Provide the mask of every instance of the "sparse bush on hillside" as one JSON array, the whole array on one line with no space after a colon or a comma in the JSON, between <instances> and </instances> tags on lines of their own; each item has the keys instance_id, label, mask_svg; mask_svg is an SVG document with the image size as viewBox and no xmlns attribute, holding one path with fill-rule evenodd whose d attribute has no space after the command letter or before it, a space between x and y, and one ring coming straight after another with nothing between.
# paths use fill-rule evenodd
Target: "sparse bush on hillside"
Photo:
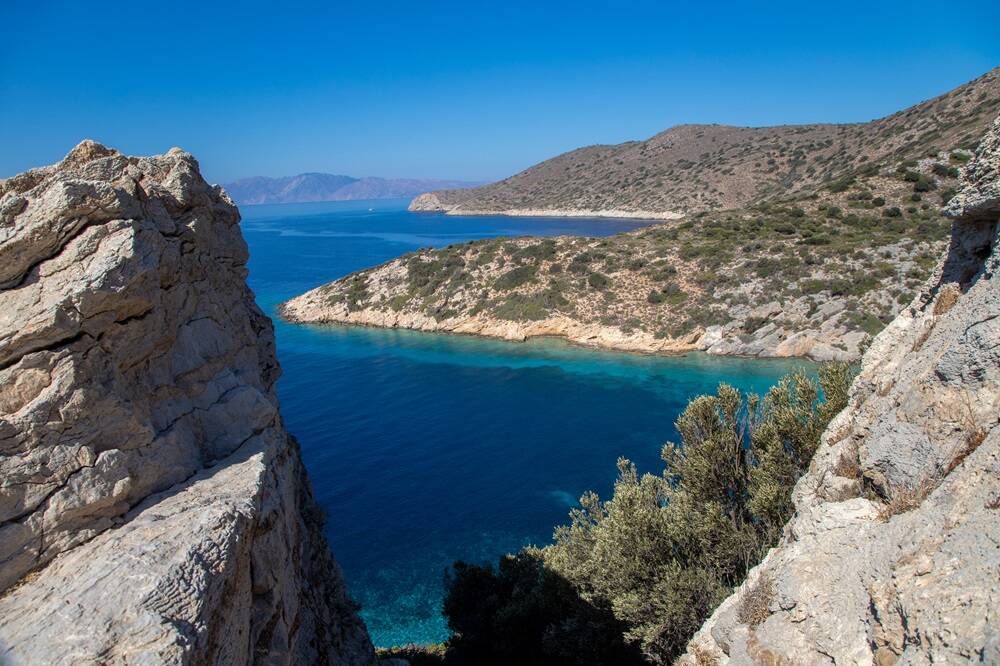
<instances>
[{"instance_id":1,"label":"sparse bush on hillside","mask_svg":"<svg viewBox=\"0 0 1000 666\"><path fill-rule=\"evenodd\" d=\"M608 284L608 277L598 272L590 272L588 276L588 284L595 289L604 289Z\"/></svg>"},{"instance_id":2,"label":"sparse bush on hillside","mask_svg":"<svg viewBox=\"0 0 1000 666\"><path fill-rule=\"evenodd\" d=\"M958 178L959 176L959 170L955 167L940 163L935 163L932 167L932 172L936 175L941 177Z\"/></svg>"},{"instance_id":3,"label":"sparse bush on hillside","mask_svg":"<svg viewBox=\"0 0 1000 666\"><path fill-rule=\"evenodd\" d=\"M498 290L509 290L530 282L534 280L537 272L537 267L526 265L514 268L500 276L495 282L494 287Z\"/></svg>"},{"instance_id":4,"label":"sparse bush on hillside","mask_svg":"<svg viewBox=\"0 0 1000 666\"><path fill-rule=\"evenodd\" d=\"M556 529L552 546L501 559L499 570L459 566L449 590L446 612L456 635L452 644L461 645L468 663L492 663L496 654L511 663L536 663L543 651L557 664L560 654L592 655L580 646L622 647L607 636L616 621L627 642L640 647L646 659L657 664L669 664L683 651L693 633L775 542L792 511L791 487L808 466L827 424L846 404L851 372L844 363L823 366L818 383L801 372L787 376L764 396L744 395L730 386L720 385L717 395L694 398L676 422L682 443L663 447L665 469L661 475L641 474L630 461L621 458L612 498L602 502L594 492L585 494L570 515L571 523ZM747 621L763 621L770 595L767 585L748 591ZM495 622L502 622L504 633L498 633Z\"/></svg>"},{"instance_id":5,"label":"sparse bush on hillside","mask_svg":"<svg viewBox=\"0 0 1000 666\"><path fill-rule=\"evenodd\" d=\"M933 178L921 174L918 179L914 183L913 188L915 192L928 192L936 189L937 185Z\"/></svg>"}]
</instances>

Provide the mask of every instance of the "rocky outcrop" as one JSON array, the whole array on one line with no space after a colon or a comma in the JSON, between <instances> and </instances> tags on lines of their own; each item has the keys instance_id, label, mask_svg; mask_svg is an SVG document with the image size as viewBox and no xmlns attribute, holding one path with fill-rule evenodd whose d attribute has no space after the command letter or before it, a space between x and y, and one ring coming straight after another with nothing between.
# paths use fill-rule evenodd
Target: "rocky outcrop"
<instances>
[{"instance_id":1,"label":"rocky outcrop","mask_svg":"<svg viewBox=\"0 0 1000 666\"><path fill-rule=\"evenodd\" d=\"M797 484L794 495L796 511L780 543L750 575L745 585L722 604L695 637L681 663L858 664L1000 663L1000 462L1000 255L997 250L1000 230L1000 122L998 118L965 173L965 187L948 208L955 220L948 254L924 292L875 339L854 384L849 405L829 427L808 473ZM765 616L745 610L766 606Z\"/></svg>"},{"instance_id":2,"label":"rocky outcrop","mask_svg":"<svg viewBox=\"0 0 1000 666\"><path fill-rule=\"evenodd\" d=\"M278 374L272 327L245 284L247 249L239 230L239 213L223 191L204 182L194 157L177 149L155 158L131 158L92 142L82 142L59 164L0 181L0 591L0 662L16 664L165 663L375 663L372 647L322 535L321 520L294 441L283 428L275 392Z\"/></svg>"}]
</instances>

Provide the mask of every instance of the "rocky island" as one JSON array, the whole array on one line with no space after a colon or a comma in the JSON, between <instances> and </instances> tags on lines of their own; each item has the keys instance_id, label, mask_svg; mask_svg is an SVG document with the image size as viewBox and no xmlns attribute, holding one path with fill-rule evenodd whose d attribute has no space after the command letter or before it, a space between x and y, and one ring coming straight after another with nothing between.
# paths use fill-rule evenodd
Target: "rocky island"
<instances>
[{"instance_id":1,"label":"rocky island","mask_svg":"<svg viewBox=\"0 0 1000 666\"><path fill-rule=\"evenodd\" d=\"M342 323L483 335L518 341L537 336L561 336L576 344L627 351L663 353L703 350L713 354L845 360L857 359L867 342L912 301L944 249L950 224L940 212L955 192L960 168L1000 107L1000 71L996 70L945 95L872 124L751 130L679 128L685 142L656 138L666 146L696 144L706 151L702 166L664 172L660 189L641 179L628 203L576 201L573 205L592 212L619 209L653 211L670 221L604 239L566 237L493 239L416 252L317 288L281 305L281 317L299 323ZM449 213L526 211L522 208L480 207L477 197L517 191L529 202L533 215L546 208L548 189L568 193L580 188L592 197L628 195L634 189L608 186L616 177L600 175L600 186L563 174L523 184L526 174L477 190L463 190L459 207L446 207ZM635 152L633 168L645 173L658 163L647 149L629 144L623 150ZM703 170L722 180L706 185L696 176ZM759 165L736 178L735 163ZM599 177L580 154L581 173ZM550 175L556 166L545 162L534 169ZM415 209L437 196L437 192L414 201ZM681 193L696 190L707 194L697 200ZM684 203L668 203L667 192Z\"/></svg>"},{"instance_id":2,"label":"rocky island","mask_svg":"<svg viewBox=\"0 0 1000 666\"><path fill-rule=\"evenodd\" d=\"M204 182L194 157L176 148L158 157L135 158L85 140L59 162L0 182L0 664L312 663L375 664L373 648L322 534L322 519L293 438L284 430L274 389L279 373L271 322L257 307L245 281L247 250L239 229L239 213L225 192Z\"/></svg>"}]
</instances>

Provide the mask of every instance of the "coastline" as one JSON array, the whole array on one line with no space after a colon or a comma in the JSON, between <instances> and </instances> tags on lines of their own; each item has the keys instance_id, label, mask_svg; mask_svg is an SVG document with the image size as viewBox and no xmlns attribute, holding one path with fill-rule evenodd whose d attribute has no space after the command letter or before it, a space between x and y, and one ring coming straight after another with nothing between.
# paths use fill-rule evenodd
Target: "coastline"
<instances>
[{"instance_id":1,"label":"coastline","mask_svg":"<svg viewBox=\"0 0 1000 666\"><path fill-rule=\"evenodd\" d=\"M574 346L596 350L649 355L680 355L692 352L703 352L711 355L747 358L797 358L817 362L833 360L854 361L856 356L845 353L831 354L829 347L805 331L795 333L776 344L763 347L737 344L732 338L724 335L721 326L698 329L680 338L658 338L644 331L626 333L618 328L599 324L586 324L561 315L537 321L519 322L480 316L451 318L438 321L428 315L367 309L334 313L328 308L321 308L306 298L308 293L280 304L276 307L276 315L283 321L294 324L343 325L484 337L514 342L524 342L533 338L559 338Z\"/></svg>"},{"instance_id":2,"label":"coastline","mask_svg":"<svg viewBox=\"0 0 1000 666\"><path fill-rule=\"evenodd\" d=\"M454 216L496 216L519 217L554 217L628 219L658 221L669 221L683 218L684 214L670 211L625 210L617 209L551 208L474 209L463 209L460 203L450 206L442 202L439 196L433 192L420 195L412 200L407 209L411 212L436 212Z\"/></svg>"},{"instance_id":3,"label":"coastline","mask_svg":"<svg viewBox=\"0 0 1000 666\"><path fill-rule=\"evenodd\" d=\"M684 218L683 214L671 212L635 211L629 211L610 209L599 210L583 209L519 209L493 210L437 209L437 212L443 212L447 215L454 216L489 216L589 218L627 219L657 221L670 221ZM411 212L436 212L432 210L411 210Z\"/></svg>"}]
</instances>

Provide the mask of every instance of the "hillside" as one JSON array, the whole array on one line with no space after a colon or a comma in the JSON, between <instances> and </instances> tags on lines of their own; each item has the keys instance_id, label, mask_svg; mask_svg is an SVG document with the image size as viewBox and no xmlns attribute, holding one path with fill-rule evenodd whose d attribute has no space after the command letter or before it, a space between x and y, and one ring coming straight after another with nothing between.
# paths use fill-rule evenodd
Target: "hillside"
<instances>
[{"instance_id":1,"label":"hillside","mask_svg":"<svg viewBox=\"0 0 1000 666\"><path fill-rule=\"evenodd\" d=\"M415 198L410 210L442 210L454 214L496 213L630 216L656 218L745 206L814 190L825 184L874 164L882 166L957 148L971 149L1000 109L1000 69L996 69L946 94L887 117L867 123L834 125L826 124L753 128L715 125L685 125L674 127L643 141L585 147L560 155L496 183L473 189L436 191Z\"/></svg>"},{"instance_id":2,"label":"hillside","mask_svg":"<svg viewBox=\"0 0 1000 666\"><path fill-rule=\"evenodd\" d=\"M373 177L356 178L350 176L319 173L305 173L294 176L273 178L261 176L246 178L223 185L237 204L294 203L329 201L401 198L410 198L431 190L442 188L465 188L480 185L473 182L442 180L396 179Z\"/></svg>"},{"instance_id":3,"label":"hillside","mask_svg":"<svg viewBox=\"0 0 1000 666\"><path fill-rule=\"evenodd\" d=\"M886 140L857 143L860 154L842 153L822 177L806 167L770 194L742 207L706 210L610 238L493 239L435 250L423 250L317 288L281 306L282 317L297 322L337 322L485 335L515 340L538 336L562 336L577 344L640 352L680 352L694 350L750 356L804 356L819 360L858 359L867 342L909 303L943 251L950 226L940 209L955 192L959 171L992 119L983 116L984 110L1000 108L1000 70L995 70L960 89L869 126L852 126L866 135L877 125ZM866 158L877 145L882 158ZM730 178L723 162L719 181Z\"/></svg>"},{"instance_id":4,"label":"hillside","mask_svg":"<svg viewBox=\"0 0 1000 666\"><path fill-rule=\"evenodd\" d=\"M965 175L965 187L947 208L956 220L948 252L918 297L873 343L852 386L847 407L828 427L809 470L794 487L794 516L784 528L782 540L719 607L694 638L680 664L907 664L1000 663L997 616L1000 593L997 572L1000 537L998 465L1000 458L1000 289L998 285L1000 217L1000 118Z\"/></svg>"}]
</instances>

